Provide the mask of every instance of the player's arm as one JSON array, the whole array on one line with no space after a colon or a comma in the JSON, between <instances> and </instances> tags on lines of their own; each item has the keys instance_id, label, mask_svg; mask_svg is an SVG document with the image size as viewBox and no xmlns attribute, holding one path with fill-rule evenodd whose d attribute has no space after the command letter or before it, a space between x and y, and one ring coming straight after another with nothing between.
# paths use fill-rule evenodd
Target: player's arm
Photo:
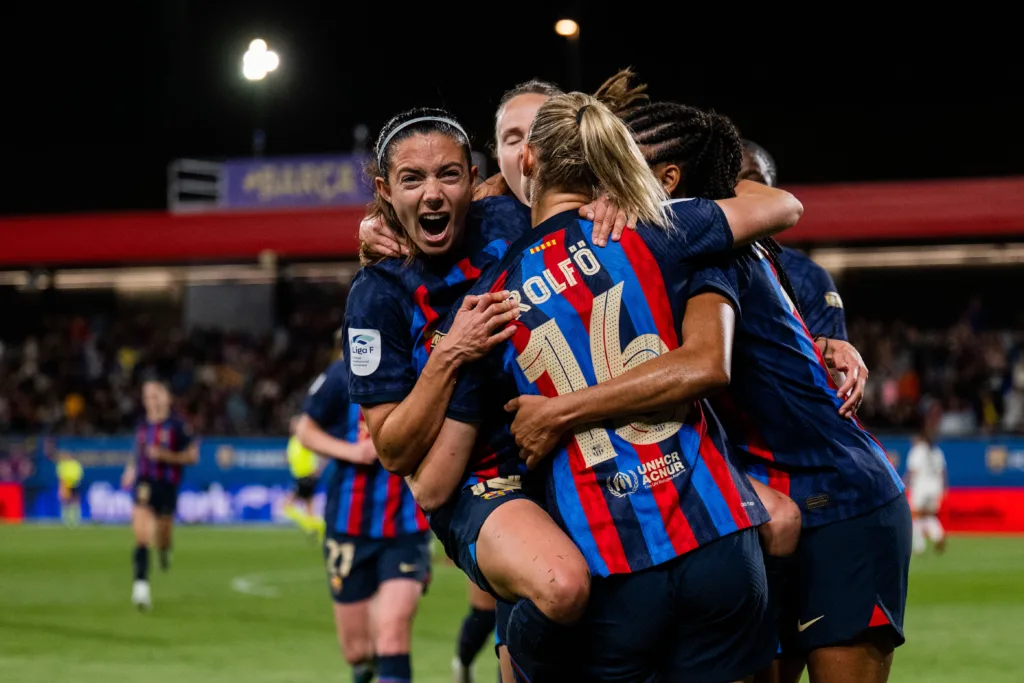
<instances>
[{"instance_id":1,"label":"player's arm","mask_svg":"<svg viewBox=\"0 0 1024 683\"><path fill-rule=\"evenodd\" d=\"M724 213L732 233L734 246L742 246L772 236L795 225L803 213L803 206L795 196L781 189L768 187L749 180L742 180L735 186L736 197L715 201Z\"/></svg>"},{"instance_id":2,"label":"player's arm","mask_svg":"<svg viewBox=\"0 0 1024 683\"><path fill-rule=\"evenodd\" d=\"M682 327L684 343L677 349L653 359L617 377L582 390L550 398L523 396L510 402L506 408L517 413L511 429L528 464L532 468L553 449L563 434L579 426L607 419L648 413L686 404L711 395L725 388L730 383L735 314L732 302L719 292L702 292L688 300Z\"/></svg>"},{"instance_id":3,"label":"player's arm","mask_svg":"<svg viewBox=\"0 0 1024 683\"><path fill-rule=\"evenodd\" d=\"M322 429L318 423L305 412L300 418L296 430L296 435L302 446L320 455L330 458L359 465L365 465L373 463L376 458L376 454L372 441L366 440L354 443L333 437Z\"/></svg>"},{"instance_id":4,"label":"player's arm","mask_svg":"<svg viewBox=\"0 0 1024 683\"><path fill-rule=\"evenodd\" d=\"M192 465L198 462L199 456L197 443L193 442L180 451L173 451L169 449L161 447L152 447L154 459L160 462L176 465Z\"/></svg>"},{"instance_id":5,"label":"player's arm","mask_svg":"<svg viewBox=\"0 0 1024 683\"><path fill-rule=\"evenodd\" d=\"M508 324L518 316L518 307L508 299L510 293L503 291L466 297L447 335L434 347L424 368L411 391L401 402L363 405L363 413L381 462L388 471L401 476L411 475L431 448L440 433L454 388L459 367L484 356L493 347L511 338L516 329Z\"/></svg>"},{"instance_id":6,"label":"player's arm","mask_svg":"<svg viewBox=\"0 0 1024 683\"><path fill-rule=\"evenodd\" d=\"M121 477L121 488L126 489L130 488L134 485L136 478L136 467L133 456L127 463Z\"/></svg>"},{"instance_id":7,"label":"player's arm","mask_svg":"<svg viewBox=\"0 0 1024 683\"><path fill-rule=\"evenodd\" d=\"M440 508L452 495L462 480L477 436L479 425L467 423L452 419L445 419L436 440L414 471L406 477L406 481L418 505L428 513Z\"/></svg>"},{"instance_id":8,"label":"player's arm","mask_svg":"<svg viewBox=\"0 0 1024 683\"><path fill-rule=\"evenodd\" d=\"M913 481L920 467L920 461L926 447L920 442L915 442L910 449L907 456L907 465L906 472L904 476L904 483L908 488L912 487Z\"/></svg>"}]
</instances>

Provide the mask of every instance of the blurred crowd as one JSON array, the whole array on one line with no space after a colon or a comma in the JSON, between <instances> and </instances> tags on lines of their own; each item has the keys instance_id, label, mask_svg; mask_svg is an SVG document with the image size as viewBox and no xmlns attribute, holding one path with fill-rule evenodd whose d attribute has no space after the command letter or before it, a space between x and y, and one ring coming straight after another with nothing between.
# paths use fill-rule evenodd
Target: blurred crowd
<instances>
[{"instance_id":1,"label":"blurred crowd","mask_svg":"<svg viewBox=\"0 0 1024 683\"><path fill-rule=\"evenodd\" d=\"M142 413L140 385L150 377L167 381L175 397L175 410L188 420L198 434L239 436L287 433L289 420L301 406L311 380L330 363L334 333L342 324L342 308L332 310L298 310L271 333L262 337L198 329L187 331L142 314L126 320L76 316L53 316L45 319L39 332L19 341L0 340L0 433L89 435L131 432Z\"/></svg>"},{"instance_id":2,"label":"blurred crowd","mask_svg":"<svg viewBox=\"0 0 1024 683\"><path fill-rule=\"evenodd\" d=\"M949 329L926 331L899 323L889 325L858 320L849 324L849 338L862 354L871 373L860 415L865 424L876 430L912 430L918 427L925 408L937 402L944 411L939 432L948 436L1001 432L1024 433L1024 336L1020 332L982 330L967 316Z\"/></svg>"},{"instance_id":3,"label":"blurred crowd","mask_svg":"<svg viewBox=\"0 0 1024 683\"><path fill-rule=\"evenodd\" d=\"M162 378L170 384L178 411L192 423L198 434L238 436L287 433L289 418L300 409L310 381L330 363L333 334L342 322L342 308L315 306L294 309L272 333L261 337L197 329L186 332L172 321L147 314L121 317L58 315L45 318L35 332L21 339L0 339L0 434L55 434L86 435L130 432L141 413L139 386L150 377ZM1024 432L1024 338L1020 333L982 330L968 316L949 329L925 331L905 325L851 320L850 340L862 353L872 373L860 417L870 428L881 431L915 429L926 406L937 401L943 408L942 432L948 436L994 432Z\"/></svg>"}]
</instances>

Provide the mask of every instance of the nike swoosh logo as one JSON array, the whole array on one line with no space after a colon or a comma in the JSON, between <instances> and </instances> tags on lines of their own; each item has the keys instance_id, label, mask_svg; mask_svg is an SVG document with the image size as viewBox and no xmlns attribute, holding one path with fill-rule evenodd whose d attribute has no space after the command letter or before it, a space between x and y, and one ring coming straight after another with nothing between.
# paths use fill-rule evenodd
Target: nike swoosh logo
<instances>
[{"instance_id":1,"label":"nike swoosh logo","mask_svg":"<svg viewBox=\"0 0 1024 683\"><path fill-rule=\"evenodd\" d=\"M824 618L824 615L823 615L804 623L801 624L798 619L797 628L798 632L803 632L812 625Z\"/></svg>"},{"instance_id":2,"label":"nike swoosh logo","mask_svg":"<svg viewBox=\"0 0 1024 683\"><path fill-rule=\"evenodd\" d=\"M398 568L401 573L411 573L416 571L418 567L414 564L400 563Z\"/></svg>"}]
</instances>

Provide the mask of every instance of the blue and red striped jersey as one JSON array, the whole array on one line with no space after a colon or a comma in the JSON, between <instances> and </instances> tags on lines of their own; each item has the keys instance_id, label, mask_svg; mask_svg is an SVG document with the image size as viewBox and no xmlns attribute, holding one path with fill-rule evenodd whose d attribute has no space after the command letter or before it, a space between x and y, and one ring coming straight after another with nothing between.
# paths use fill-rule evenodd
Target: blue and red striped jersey
<instances>
[{"instance_id":1,"label":"blue and red striped jersey","mask_svg":"<svg viewBox=\"0 0 1024 683\"><path fill-rule=\"evenodd\" d=\"M457 309L465 295L476 282L484 268L500 260L510 244L530 228L529 209L515 199L502 196L473 202L468 213L462 243L445 256L430 258L418 257L409 264L399 259L388 259L378 264L361 269L354 280L348 299L345 321L345 354L351 369L349 384L352 400L361 405L400 402L410 393L427 360L437 326L453 308Z\"/></svg>"},{"instance_id":2,"label":"blue and red striped jersey","mask_svg":"<svg viewBox=\"0 0 1024 683\"><path fill-rule=\"evenodd\" d=\"M905 488L878 442L855 420L843 418L837 413L843 402L837 395L837 387L800 315L780 283L771 261L759 246L700 272L694 277L697 288L717 291L730 300L737 312L732 379L729 390L711 401L731 440L753 476L790 497L802 508L804 527L813 527L864 514L898 497Z\"/></svg>"},{"instance_id":3,"label":"blue and red striped jersey","mask_svg":"<svg viewBox=\"0 0 1024 683\"><path fill-rule=\"evenodd\" d=\"M474 405L489 405L496 414L505 392L496 387L513 379L519 393L552 397L604 382L679 346L679 331L691 290L692 258L731 249L733 239L724 215L714 201L694 200L675 206L677 230L666 231L642 226L625 234L621 241L602 248L592 245L592 224L578 219L575 211L562 213L544 222L512 247L487 284L492 291L509 290L521 306L516 333L511 342L461 375L449 416L467 420ZM698 402L659 414L606 422L577 430L549 458L546 501L553 518L566 530L584 554L593 574L604 576L641 570L667 561L728 534L766 522L768 517L747 479L734 465L715 421L705 419L703 403Z\"/></svg>"},{"instance_id":4,"label":"blue and red striped jersey","mask_svg":"<svg viewBox=\"0 0 1024 683\"><path fill-rule=\"evenodd\" d=\"M175 415L171 415L161 422L151 423L143 416L136 425L134 445L137 478L157 482L166 482L176 485L180 484L184 467L183 465L158 462L147 456L147 449L151 446L161 447L179 453L186 450L192 442L192 431L183 420Z\"/></svg>"},{"instance_id":5,"label":"blue and red striped jersey","mask_svg":"<svg viewBox=\"0 0 1024 683\"><path fill-rule=\"evenodd\" d=\"M780 259L792 286L801 314L808 329L812 335L829 337L833 339L848 340L843 304L834 281L827 271L804 253L788 247L783 247Z\"/></svg>"},{"instance_id":6,"label":"blue and red striped jersey","mask_svg":"<svg viewBox=\"0 0 1024 683\"><path fill-rule=\"evenodd\" d=\"M427 521L403 479L387 472L379 462L372 465L358 465L332 458L332 469L326 489L327 495L324 516L326 523L336 532L352 536L372 538L388 538L425 531L428 527ZM359 405L349 402L347 363L338 359L312 384L302 411L333 437L350 442L370 438L362 422Z\"/></svg>"}]
</instances>

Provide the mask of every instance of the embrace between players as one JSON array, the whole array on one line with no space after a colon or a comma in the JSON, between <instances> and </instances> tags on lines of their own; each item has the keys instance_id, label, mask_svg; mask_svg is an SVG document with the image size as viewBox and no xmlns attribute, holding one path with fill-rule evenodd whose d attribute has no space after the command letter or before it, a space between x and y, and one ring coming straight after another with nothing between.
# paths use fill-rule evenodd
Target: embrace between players
<instances>
[{"instance_id":1,"label":"embrace between players","mask_svg":"<svg viewBox=\"0 0 1024 683\"><path fill-rule=\"evenodd\" d=\"M449 556L479 588L498 599L497 629L506 681L676 681L722 683L759 678L796 681L806 663L813 683L885 682L902 632L910 549L910 518L901 483L880 446L855 420L867 373L854 349L839 339L811 337L771 236L795 224L803 208L789 193L747 180L739 181L744 146L726 118L678 104L650 103L624 72L591 97L534 81L507 93L497 113L497 154L503 177L476 189L468 135L444 110L416 109L396 116L382 130L375 149L376 208L363 236L366 261L349 295L343 343L350 404L361 406L382 466L405 480ZM829 370L847 373L840 388ZM628 215L637 228L622 231Z\"/></svg>"}]
</instances>

